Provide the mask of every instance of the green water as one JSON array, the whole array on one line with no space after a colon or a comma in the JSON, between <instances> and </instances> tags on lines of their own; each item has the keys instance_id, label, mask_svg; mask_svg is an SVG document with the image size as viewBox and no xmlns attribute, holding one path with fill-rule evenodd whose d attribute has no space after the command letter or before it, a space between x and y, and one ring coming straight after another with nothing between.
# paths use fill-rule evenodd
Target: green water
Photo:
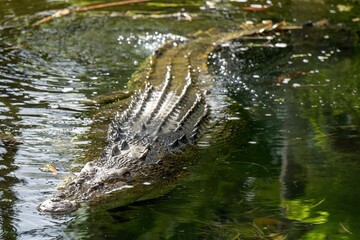
<instances>
[{"instance_id":1,"label":"green water","mask_svg":"<svg viewBox=\"0 0 360 240\"><path fill-rule=\"evenodd\" d=\"M264 11L245 11L241 9L254 2L234 1L154 1L70 15L49 22L37 27L30 27L32 23L55 10L68 7L99 3L94 1L0 1L0 129L2 134L13 135L21 144L0 144L0 238L7 239L360 239L359 209L357 204L360 194L357 187L360 180L360 137L359 133L360 115L360 66L358 44L360 5L357 1L326 0L312 1L271 1L272 6ZM271 42L263 39L242 41L217 49L208 61L215 82L211 100L227 98L225 111L220 114L218 125L211 127L200 142L198 160L185 166L186 176L168 193L159 198L133 204L108 211L84 208L69 216L52 217L38 214L36 205L51 195L61 175L66 174L69 163L83 152L82 146L91 143L71 141L75 136L87 132L92 122L87 113L99 107L89 103L92 97L118 90L126 90L126 83L139 65L156 47L175 35L185 36L200 30L248 21L258 22L264 19L283 20L299 24L309 21L317 21L328 18L331 25L325 29L308 28L302 31L277 34ZM126 11L135 14L167 14L160 18L133 18L120 15ZM248 43L286 43L286 47L264 47L244 48ZM40 166L50 163L58 168L59 175L39 171ZM168 14L186 12L193 16L192 21L181 20ZM257 4L269 4L269 1L257 1Z\"/></svg>"}]
</instances>

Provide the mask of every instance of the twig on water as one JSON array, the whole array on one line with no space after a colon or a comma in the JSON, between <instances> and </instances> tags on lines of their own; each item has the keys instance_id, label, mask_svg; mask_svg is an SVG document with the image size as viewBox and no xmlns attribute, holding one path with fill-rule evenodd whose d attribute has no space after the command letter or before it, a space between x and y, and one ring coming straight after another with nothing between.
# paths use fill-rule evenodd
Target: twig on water
<instances>
[{"instance_id":1,"label":"twig on water","mask_svg":"<svg viewBox=\"0 0 360 240\"><path fill-rule=\"evenodd\" d=\"M56 11L55 13L51 15L41 19L32 24L33 27L44 23L53 20L53 19L68 15L72 13L82 12L91 10L104 8L116 6L138 3L150 1L151 0L125 0L123 1L113 2L87 6L73 9L64 9Z\"/></svg>"},{"instance_id":2,"label":"twig on water","mask_svg":"<svg viewBox=\"0 0 360 240\"><path fill-rule=\"evenodd\" d=\"M349 234L354 234L349 230L340 222L339 224L340 224L341 229L345 232Z\"/></svg>"}]
</instances>

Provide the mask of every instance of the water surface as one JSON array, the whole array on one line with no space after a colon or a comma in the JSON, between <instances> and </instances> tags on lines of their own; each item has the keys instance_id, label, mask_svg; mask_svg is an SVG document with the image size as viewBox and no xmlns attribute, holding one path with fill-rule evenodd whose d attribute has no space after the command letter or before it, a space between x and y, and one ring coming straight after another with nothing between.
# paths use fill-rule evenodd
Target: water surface
<instances>
[{"instance_id":1,"label":"water surface","mask_svg":"<svg viewBox=\"0 0 360 240\"><path fill-rule=\"evenodd\" d=\"M106 9L63 17L34 28L30 24L55 10L67 7L87 5L87 1L0 1L0 128L3 141L0 148L0 234L3 239L171 239L357 239L360 235L357 183L360 179L359 150L359 132L360 114L358 37L356 32L360 7L358 3L351 1L261 1L256 3L271 5L269 9L262 11L243 11L252 3L244 1L189 1L177 2L159 1ZM162 197L108 211L82 209L73 215L54 217L39 214L35 207L53 192L62 175L67 174L70 163L83 153L83 146L92 142L78 141L76 136L87 132L93 121L87 113L99 107L91 100L96 96L119 90L126 90L127 82L142 61L167 39L177 36L183 36L215 26L221 27L246 21L257 22L268 18L300 24L325 18L330 20L330 27L322 30L310 28L304 31L273 35L271 42L264 38L239 41L220 48L212 54L209 63L214 79L213 99L226 99L226 110L221 113L218 125L211 128L199 143L200 153L197 162L186 166L187 174L172 191ZM136 14L167 14L162 18L134 18L121 15L126 11ZM187 12L194 17L191 21L181 20L168 14ZM58 170L58 175L38 170L45 164L53 164ZM17 144L4 140L16 138ZM263 46L248 48L249 43Z\"/></svg>"}]
</instances>

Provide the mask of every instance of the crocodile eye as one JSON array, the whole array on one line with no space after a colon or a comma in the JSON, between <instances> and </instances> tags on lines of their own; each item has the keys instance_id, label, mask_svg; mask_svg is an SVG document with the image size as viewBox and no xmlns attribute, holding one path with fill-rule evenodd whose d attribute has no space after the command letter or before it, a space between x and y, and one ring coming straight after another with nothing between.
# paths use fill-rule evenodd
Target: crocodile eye
<instances>
[{"instance_id":1,"label":"crocodile eye","mask_svg":"<svg viewBox=\"0 0 360 240\"><path fill-rule=\"evenodd\" d=\"M75 179L73 183L77 186L79 186L84 183L85 179L86 178L81 178L83 177Z\"/></svg>"}]
</instances>

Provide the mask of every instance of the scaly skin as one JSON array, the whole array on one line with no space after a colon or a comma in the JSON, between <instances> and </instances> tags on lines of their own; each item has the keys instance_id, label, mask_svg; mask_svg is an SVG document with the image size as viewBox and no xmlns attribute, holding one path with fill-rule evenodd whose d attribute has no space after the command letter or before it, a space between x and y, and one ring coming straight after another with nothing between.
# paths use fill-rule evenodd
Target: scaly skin
<instances>
[{"instance_id":1,"label":"scaly skin","mask_svg":"<svg viewBox=\"0 0 360 240\"><path fill-rule=\"evenodd\" d=\"M244 25L232 33L223 33L213 29L203 33L199 33L184 41L170 41L155 51L148 61L148 66L138 73L136 78L131 81L131 86L144 87L143 91L136 91L132 97L127 109L121 113L117 113L109 127L108 134L108 144L103 153L98 160L88 162L76 177L70 180L68 184L51 198L38 205L38 211L54 214L62 214L71 212L76 210L82 202L92 204L100 201L109 207L116 207L146 198L151 197L154 186L158 186L177 176L181 157L177 155L185 156L181 152L190 152L194 154L192 146L200 136L206 119L210 113L210 107L206 102L207 96L205 91L211 87L211 78L208 74L206 62L208 56L219 44L246 36L273 29L274 25L269 24L256 26L252 25ZM166 189L166 184L162 187Z\"/></svg>"}]
</instances>

